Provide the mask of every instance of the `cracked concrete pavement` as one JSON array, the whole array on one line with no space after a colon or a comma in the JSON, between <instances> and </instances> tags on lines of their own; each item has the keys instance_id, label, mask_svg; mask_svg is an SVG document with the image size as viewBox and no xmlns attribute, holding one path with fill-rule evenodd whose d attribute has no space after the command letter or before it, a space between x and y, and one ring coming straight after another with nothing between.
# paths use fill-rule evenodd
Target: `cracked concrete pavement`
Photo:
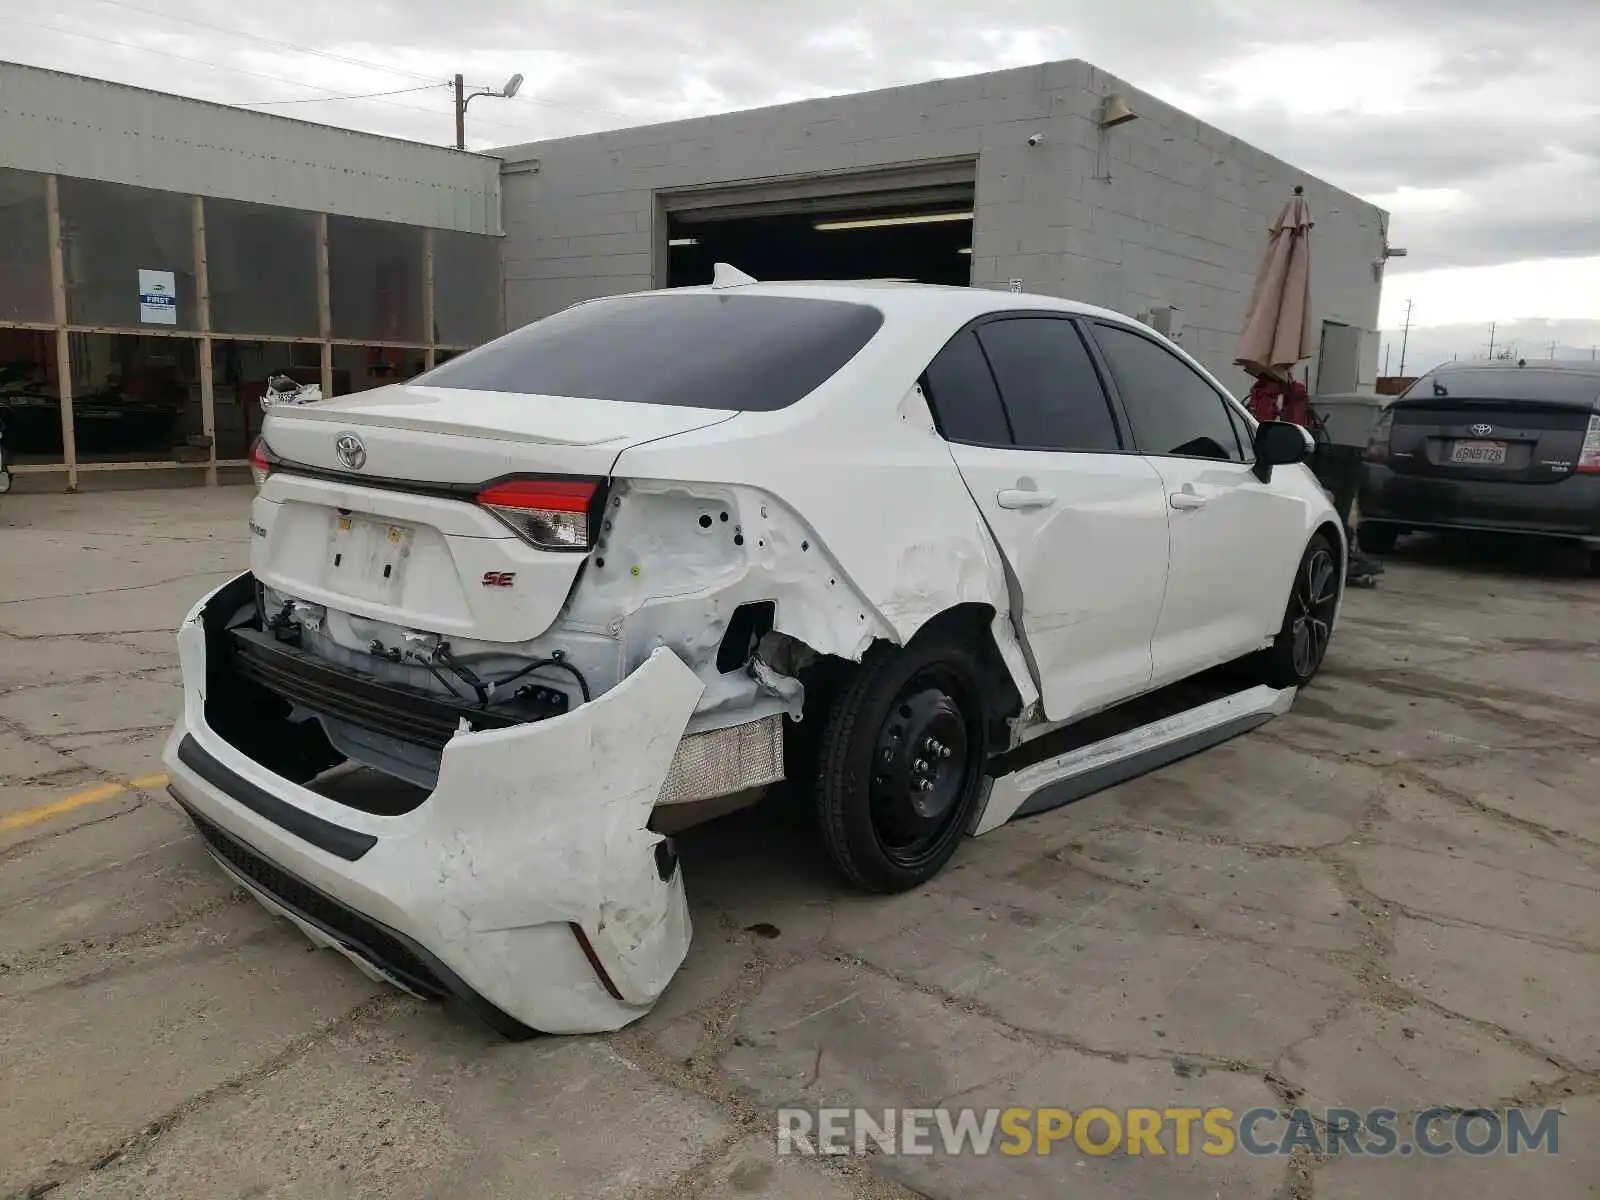
<instances>
[{"instance_id":1,"label":"cracked concrete pavement","mask_svg":"<svg viewBox=\"0 0 1600 1200\"><path fill-rule=\"evenodd\" d=\"M915 895L861 898L836 884L789 814L741 813L688 834L681 843L696 932L688 961L654 1013L618 1035L504 1044L459 1013L384 990L239 895L210 863L176 809L149 779L179 690L172 631L191 601L245 562L246 489L9 497L0 505L0 1146L0 1195L77 1197L412 1196L783 1198L1216 1196L1307 1199L1508 1194L1563 1200L1600 1194L1600 584L1542 556L1425 542L1400 552L1378 590L1352 593L1325 673L1286 717L1207 754L968 844L947 873ZM1283 1107L1497 1108L1516 1103L1563 1108L1558 1154L1450 1158L1049 1156L778 1158L772 1109L782 1104ZM83 794L97 798L19 825L6 819Z\"/></svg>"}]
</instances>

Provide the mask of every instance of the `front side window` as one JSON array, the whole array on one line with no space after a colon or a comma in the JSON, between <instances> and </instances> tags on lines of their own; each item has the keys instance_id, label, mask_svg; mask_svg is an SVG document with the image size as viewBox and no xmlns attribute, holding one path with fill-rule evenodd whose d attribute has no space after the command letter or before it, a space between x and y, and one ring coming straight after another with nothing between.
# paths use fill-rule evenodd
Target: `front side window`
<instances>
[{"instance_id":1,"label":"front side window","mask_svg":"<svg viewBox=\"0 0 1600 1200\"><path fill-rule=\"evenodd\" d=\"M1200 374L1177 356L1147 337L1115 325L1095 324L1094 336L1109 364L1141 453L1154 456L1200 458L1239 462L1245 458L1222 397Z\"/></svg>"}]
</instances>

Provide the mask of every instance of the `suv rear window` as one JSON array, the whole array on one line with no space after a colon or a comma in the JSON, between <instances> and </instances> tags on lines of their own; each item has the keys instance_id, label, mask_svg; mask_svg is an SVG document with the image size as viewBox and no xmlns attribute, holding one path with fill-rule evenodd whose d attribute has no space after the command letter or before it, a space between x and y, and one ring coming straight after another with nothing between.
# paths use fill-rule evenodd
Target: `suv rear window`
<instances>
[{"instance_id":1,"label":"suv rear window","mask_svg":"<svg viewBox=\"0 0 1600 1200\"><path fill-rule=\"evenodd\" d=\"M797 402L831 377L866 345L882 325L884 315L873 306L804 297L696 294L615 297L579 305L503 336L414 379L416 385L742 411L775 411Z\"/></svg>"}]
</instances>

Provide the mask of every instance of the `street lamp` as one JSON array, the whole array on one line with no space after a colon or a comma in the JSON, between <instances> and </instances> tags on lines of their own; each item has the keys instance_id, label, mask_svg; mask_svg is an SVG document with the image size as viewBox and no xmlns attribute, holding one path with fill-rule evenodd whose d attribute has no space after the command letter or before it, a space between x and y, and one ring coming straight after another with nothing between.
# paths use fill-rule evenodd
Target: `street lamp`
<instances>
[{"instance_id":1,"label":"street lamp","mask_svg":"<svg viewBox=\"0 0 1600 1200\"><path fill-rule=\"evenodd\" d=\"M465 120L466 110L471 99L485 95L508 99L516 95L525 79L521 73L512 75L501 89L482 89L469 95L465 93L464 77L460 73L454 76L456 133L456 149L465 150Z\"/></svg>"}]
</instances>

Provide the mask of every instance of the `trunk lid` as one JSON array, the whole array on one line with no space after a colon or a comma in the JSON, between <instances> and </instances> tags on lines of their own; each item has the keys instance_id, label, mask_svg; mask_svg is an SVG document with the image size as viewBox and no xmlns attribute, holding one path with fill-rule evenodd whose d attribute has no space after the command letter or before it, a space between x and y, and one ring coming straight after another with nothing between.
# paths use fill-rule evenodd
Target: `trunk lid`
<instances>
[{"instance_id":1,"label":"trunk lid","mask_svg":"<svg viewBox=\"0 0 1600 1200\"><path fill-rule=\"evenodd\" d=\"M475 498L486 483L507 477L588 477L602 489L619 454L627 448L729 420L736 414L719 410L397 385L354 396L270 409L262 436L277 464L262 487L253 522L252 569L260 580L291 596L364 617L462 639L514 644L535 639L555 622L588 555L584 550L546 550L530 543Z\"/></svg>"},{"instance_id":2,"label":"trunk lid","mask_svg":"<svg viewBox=\"0 0 1600 1200\"><path fill-rule=\"evenodd\" d=\"M1591 404L1540 399L1515 399L1491 396L1426 394L1399 400L1393 406L1387 463L1396 473L1416 476L1538 484L1559 482L1577 469L1594 409Z\"/></svg>"},{"instance_id":3,"label":"trunk lid","mask_svg":"<svg viewBox=\"0 0 1600 1200\"><path fill-rule=\"evenodd\" d=\"M350 473L352 477L444 484L476 484L507 473L549 471L556 474L604 476L625 448L730 420L736 414L723 410L400 384L306 405L276 406L269 410L262 437L280 458L317 468ZM367 457L359 471L351 471L337 458L337 439L348 431L360 438Z\"/></svg>"}]
</instances>

